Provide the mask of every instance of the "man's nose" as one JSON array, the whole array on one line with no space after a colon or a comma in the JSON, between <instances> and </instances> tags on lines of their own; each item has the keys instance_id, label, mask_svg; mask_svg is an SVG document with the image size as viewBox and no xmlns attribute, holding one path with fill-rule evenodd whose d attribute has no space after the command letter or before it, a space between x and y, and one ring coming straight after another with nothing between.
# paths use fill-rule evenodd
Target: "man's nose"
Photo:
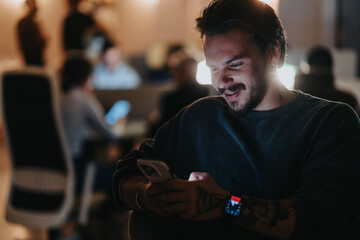
<instances>
[{"instance_id":1,"label":"man's nose","mask_svg":"<svg viewBox=\"0 0 360 240\"><path fill-rule=\"evenodd\" d=\"M218 76L217 77L217 87L220 88L227 88L225 87L229 85L229 83L233 82L233 80L232 76L230 76L226 70L219 72Z\"/></svg>"}]
</instances>

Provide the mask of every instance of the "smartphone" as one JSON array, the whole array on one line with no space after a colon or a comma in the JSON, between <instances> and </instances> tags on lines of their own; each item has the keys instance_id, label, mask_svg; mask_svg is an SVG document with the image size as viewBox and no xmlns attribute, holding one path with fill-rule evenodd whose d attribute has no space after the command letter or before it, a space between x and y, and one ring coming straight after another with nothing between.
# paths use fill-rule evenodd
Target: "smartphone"
<instances>
[{"instance_id":1,"label":"smartphone","mask_svg":"<svg viewBox=\"0 0 360 240\"><path fill-rule=\"evenodd\" d=\"M131 108L131 106L129 102L124 100L119 100L117 101L116 101L108 112L105 116L105 120L109 125L113 125L123 118L130 112Z\"/></svg>"},{"instance_id":2,"label":"smartphone","mask_svg":"<svg viewBox=\"0 0 360 240\"><path fill-rule=\"evenodd\" d=\"M142 172L148 179L150 182L155 183L161 183L166 181L166 180L174 178L173 174L171 174L170 170L167 164L161 161L157 160L152 160L138 159L137 162L138 166Z\"/></svg>"}]
</instances>

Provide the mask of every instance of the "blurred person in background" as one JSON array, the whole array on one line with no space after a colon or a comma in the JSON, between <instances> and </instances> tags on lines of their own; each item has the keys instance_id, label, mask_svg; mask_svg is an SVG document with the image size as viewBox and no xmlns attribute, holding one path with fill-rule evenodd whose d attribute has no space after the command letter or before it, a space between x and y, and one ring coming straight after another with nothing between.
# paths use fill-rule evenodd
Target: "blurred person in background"
<instances>
[{"instance_id":1,"label":"blurred person in background","mask_svg":"<svg viewBox=\"0 0 360 240\"><path fill-rule=\"evenodd\" d=\"M69 8L69 12L65 19L63 23L63 48L65 51L76 50L86 50L86 40L87 34L90 34L90 32L97 28L96 22L93 18L93 16L80 12L79 8L79 4L80 4L82 0L67 0Z\"/></svg>"},{"instance_id":2,"label":"blurred person in background","mask_svg":"<svg viewBox=\"0 0 360 240\"><path fill-rule=\"evenodd\" d=\"M93 94L89 86L89 82L92 72L92 65L87 59L80 55L68 57L66 60L61 71L64 94L61 100L61 110L63 118L64 128L67 139L68 145L75 163L75 167L79 178L77 182L77 192L81 191L79 190L82 176L82 171L84 166L84 162L90 154L83 149L89 150L90 148L86 147L86 143L99 138L102 139L98 142L104 142L104 146L108 143L116 140L116 136L112 131L110 127L105 121L104 117L105 113L104 110L99 102Z\"/></svg>"},{"instance_id":3,"label":"blurred person in background","mask_svg":"<svg viewBox=\"0 0 360 240\"><path fill-rule=\"evenodd\" d=\"M145 57L146 59L146 63L148 68L147 79L150 83L159 84L166 84L171 81L170 64L174 64L169 60L175 58L171 56L179 55L183 55L184 51L184 47L183 44L177 43L170 44L162 43L157 43L148 49Z\"/></svg>"},{"instance_id":4,"label":"blurred person in background","mask_svg":"<svg viewBox=\"0 0 360 240\"><path fill-rule=\"evenodd\" d=\"M110 40L106 39L102 49L101 57L100 62L95 65L94 70L93 82L94 88L103 90L120 89L133 89L138 87L141 83L141 79L139 75L135 69L123 61L123 53L121 47Z\"/></svg>"},{"instance_id":5,"label":"blurred person in background","mask_svg":"<svg viewBox=\"0 0 360 240\"><path fill-rule=\"evenodd\" d=\"M159 105L159 116L150 117L150 126L148 136L153 138L158 128L168 121L174 116L183 108L195 101L203 97L208 96L208 88L204 86L198 84L196 80L197 66L197 62L193 58L187 57L183 57L179 60L178 60L176 65L172 65L170 69L173 77L173 81L176 89L162 96Z\"/></svg>"},{"instance_id":6,"label":"blurred person in background","mask_svg":"<svg viewBox=\"0 0 360 240\"><path fill-rule=\"evenodd\" d=\"M309 73L301 73L296 76L294 88L308 94L321 98L327 99L333 101L343 102L349 105L360 115L360 107L355 97L350 93L342 90L338 90L335 85L335 77L333 71L333 58L329 49L325 47L321 46L316 46L310 50L307 57L307 61L309 68Z\"/></svg>"},{"instance_id":7,"label":"blurred person in background","mask_svg":"<svg viewBox=\"0 0 360 240\"><path fill-rule=\"evenodd\" d=\"M17 30L18 40L20 48L22 54L26 65L30 65L43 66L45 65L44 58L44 52L46 45L46 38L43 33L36 18L37 16L37 7L36 0L26 0L25 3L27 7L27 14L18 22L17 26Z\"/></svg>"},{"instance_id":8,"label":"blurred person in background","mask_svg":"<svg viewBox=\"0 0 360 240\"><path fill-rule=\"evenodd\" d=\"M108 221L113 214L125 213L122 211L116 211L118 208L114 203L112 196L112 177L115 167L114 162L119 158L122 153L121 141L117 137L105 120L105 114L104 110L99 102L92 92L89 82L92 75L92 64L81 54L75 54L67 57L61 70L62 84L64 92L61 102L61 108L66 139L73 159L76 179L75 191L78 196L82 192L85 170L88 161L94 161L96 164L96 173L92 191L104 193L105 198L100 206L101 210L101 217L104 221ZM88 229L87 231L95 233L100 230L94 229ZM104 233L103 232L104 239L108 239Z\"/></svg>"}]
</instances>

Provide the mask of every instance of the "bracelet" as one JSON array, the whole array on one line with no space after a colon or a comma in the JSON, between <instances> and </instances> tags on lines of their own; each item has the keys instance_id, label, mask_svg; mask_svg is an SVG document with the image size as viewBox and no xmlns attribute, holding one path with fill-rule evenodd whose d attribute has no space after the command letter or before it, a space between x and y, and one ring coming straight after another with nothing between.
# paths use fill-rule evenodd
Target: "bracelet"
<instances>
[{"instance_id":1,"label":"bracelet","mask_svg":"<svg viewBox=\"0 0 360 240\"><path fill-rule=\"evenodd\" d=\"M137 191L135 197L135 202L138 208L141 209L142 209L142 207L139 203L139 198L138 200L139 196L139 191Z\"/></svg>"}]
</instances>

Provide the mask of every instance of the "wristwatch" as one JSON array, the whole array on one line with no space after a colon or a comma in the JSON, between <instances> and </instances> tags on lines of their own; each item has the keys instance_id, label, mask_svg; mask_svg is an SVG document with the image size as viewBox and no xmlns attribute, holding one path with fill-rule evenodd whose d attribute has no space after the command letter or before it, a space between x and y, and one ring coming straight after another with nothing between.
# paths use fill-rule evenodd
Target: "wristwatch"
<instances>
[{"instance_id":1,"label":"wristwatch","mask_svg":"<svg viewBox=\"0 0 360 240\"><path fill-rule=\"evenodd\" d=\"M224 211L226 215L236 217L240 215L242 202L242 198L238 196L232 195L230 195L227 200Z\"/></svg>"}]
</instances>

